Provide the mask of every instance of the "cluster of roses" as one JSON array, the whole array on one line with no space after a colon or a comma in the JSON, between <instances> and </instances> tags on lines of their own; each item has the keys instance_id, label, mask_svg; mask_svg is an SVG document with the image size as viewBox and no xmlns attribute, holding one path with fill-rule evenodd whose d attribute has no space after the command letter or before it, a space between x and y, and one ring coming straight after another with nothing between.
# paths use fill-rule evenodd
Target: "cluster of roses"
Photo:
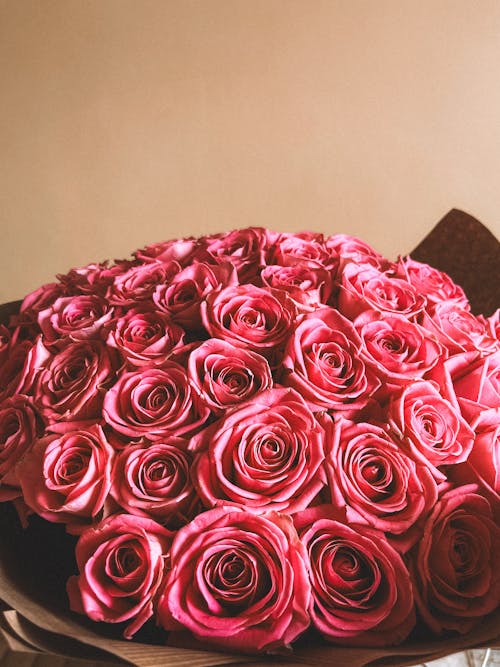
<instances>
[{"instance_id":1,"label":"cluster of roses","mask_svg":"<svg viewBox=\"0 0 500 667\"><path fill-rule=\"evenodd\" d=\"M10 325L0 328L0 497L80 535L75 550L79 573L67 582L71 608L99 621L126 622L125 637L130 637L152 616L167 630L188 629L198 638L239 650L276 650L293 642L312 625L331 643L379 646L403 642L418 621L437 634L450 631L466 632L498 606L500 597L500 329L498 312L488 319L472 315L465 293L445 274L408 258L390 263L363 242L347 235L284 234L254 228L156 244L135 253L134 260L92 265L72 271L26 297Z\"/></svg>"}]
</instances>

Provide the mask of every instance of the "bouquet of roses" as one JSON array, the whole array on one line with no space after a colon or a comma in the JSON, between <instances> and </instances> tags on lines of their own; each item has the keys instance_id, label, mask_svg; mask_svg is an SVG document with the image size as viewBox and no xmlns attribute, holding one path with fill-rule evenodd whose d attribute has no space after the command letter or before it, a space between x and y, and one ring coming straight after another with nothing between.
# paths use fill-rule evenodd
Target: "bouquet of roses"
<instances>
[{"instance_id":1,"label":"bouquet of roses","mask_svg":"<svg viewBox=\"0 0 500 667\"><path fill-rule=\"evenodd\" d=\"M13 502L25 524L33 512L48 521L63 524L74 540L75 571L66 584L71 609L99 622L118 623L128 640L151 620L162 628L167 643L181 631L208 645L240 652L282 652L309 640L344 646L381 647L396 645L410 637L463 635L478 626L500 604L500 310L487 317L473 315L465 293L447 274L406 256L391 263L364 242L344 234L276 233L260 227L159 243L135 252L132 259L77 268L28 295L8 324L0 327L0 500Z\"/></svg>"}]
</instances>

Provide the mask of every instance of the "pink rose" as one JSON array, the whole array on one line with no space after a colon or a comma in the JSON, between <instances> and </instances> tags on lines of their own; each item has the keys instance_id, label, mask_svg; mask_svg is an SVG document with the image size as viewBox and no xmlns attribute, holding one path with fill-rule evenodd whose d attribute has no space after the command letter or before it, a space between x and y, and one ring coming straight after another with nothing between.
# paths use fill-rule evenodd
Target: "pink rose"
<instances>
[{"instance_id":1,"label":"pink rose","mask_svg":"<svg viewBox=\"0 0 500 667\"><path fill-rule=\"evenodd\" d=\"M19 314L16 319L18 323L31 330L37 322L39 312L49 307L59 298L66 295L65 286L60 283L48 283L36 289L36 290L25 296L20 307Z\"/></svg>"},{"instance_id":2,"label":"pink rose","mask_svg":"<svg viewBox=\"0 0 500 667\"><path fill-rule=\"evenodd\" d=\"M326 238L325 244L330 253L333 253L339 257L339 274L341 274L347 264L353 263L357 265L368 265L380 270L385 270L389 265L388 261L368 244L360 239L346 234L336 234Z\"/></svg>"},{"instance_id":3,"label":"pink rose","mask_svg":"<svg viewBox=\"0 0 500 667\"><path fill-rule=\"evenodd\" d=\"M475 435L474 446L469 456L468 461L484 485L484 483L494 492L499 503L499 512L500 510L500 408L492 408L481 413L477 419L473 424Z\"/></svg>"},{"instance_id":4,"label":"pink rose","mask_svg":"<svg viewBox=\"0 0 500 667\"><path fill-rule=\"evenodd\" d=\"M196 496L190 476L192 454L186 450L186 441L179 438L171 438L164 442L152 443L145 440L136 445L131 445L119 453L113 468L111 494L115 500L126 512L139 516L148 516L160 523L173 528L186 523L196 502Z\"/></svg>"},{"instance_id":5,"label":"pink rose","mask_svg":"<svg viewBox=\"0 0 500 667\"><path fill-rule=\"evenodd\" d=\"M224 287L238 285L237 277L234 268L230 263L225 262L218 265L211 265L203 263L198 263L188 266L177 274L167 283L157 286L153 295L153 300L157 308L169 315L172 319L191 333L203 328L200 311L201 304L210 293L219 291Z\"/></svg>"},{"instance_id":6,"label":"pink rose","mask_svg":"<svg viewBox=\"0 0 500 667\"><path fill-rule=\"evenodd\" d=\"M488 327L492 337L493 338L500 342L500 307L486 320Z\"/></svg>"},{"instance_id":7,"label":"pink rose","mask_svg":"<svg viewBox=\"0 0 500 667\"><path fill-rule=\"evenodd\" d=\"M457 397L462 413L469 423L477 419L483 411L500 408L500 350L480 359L472 360L468 354L457 355L445 363L446 369L450 374L454 391Z\"/></svg>"},{"instance_id":8,"label":"pink rose","mask_svg":"<svg viewBox=\"0 0 500 667\"><path fill-rule=\"evenodd\" d=\"M123 634L129 640L154 613L159 589L164 579L165 559L171 544L172 533L149 518L117 514L86 530L81 536L76 547L76 559L80 575L69 577L67 588L71 610L89 616L92 620L113 623L130 622Z\"/></svg>"},{"instance_id":9,"label":"pink rose","mask_svg":"<svg viewBox=\"0 0 500 667\"><path fill-rule=\"evenodd\" d=\"M380 384L375 375L367 369L361 357L362 343L351 322L334 309L326 307L307 315L296 328L287 345L282 365L289 371L284 374L283 383L293 387L304 397L310 407L315 411L334 410L346 411L351 414L364 408Z\"/></svg>"},{"instance_id":10,"label":"pink rose","mask_svg":"<svg viewBox=\"0 0 500 667\"><path fill-rule=\"evenodd\" d=\"M337 255L331 252L326 248L322 234L317 234L305 232L296 234L290 233L284 233L280 234L273 244L270 263L282 266L294 266L298 265L309 268L336 267L337 261Z\"/></svg>"},{"instance_id":11,"label":"pink rose","mask_svg":"<svg viewBox=\"0 0 500 667\"><path fill-rule=\"evenodd\" d=\"M424 622L437 634L450 630L463 634L471 630L487 614L495 610L500 601L500 572L498 556L500 552L500 528L493 519L490 505L486 498L478 495L476 485L468 485L451 489L440 498L425 525L423 536L414 550L411 569L415 582L414 590L418 609Z\"/></svg>"},{"instance_id":12,"label":"pink rose","mask_svg":"<svg viewBox=\"0 0 500 667\"><path fill-rule=\"evenodd\" d=\"M23 340L19 341L15 335L11 339L8 346L6 357L0 367L0 400L4 400L15 393L23 393L20 384L22 383L23 371L27 360L34 347L30 340Z\"/></svg>"},{"instance_id":13,"label":"pink rose","mask_svg":"<svg viewBox=\"0 0 500 667\"><path fill-rule=\"evenodd\" d=\"M264 268L260 277L265 287L286 291L300 313L314 310L328 302L332 294L332 281L330 271L324 268L311 268L305 264L298 263L290 266L283 266L271 265Z\"/></svg>"},{"instance_id":14,"label":"pink rose","mask_svg":"<svg viewBox=\"0 0 500 667\"><path fill-rule=\"evenodd\" d=\"M283 388L275 388L254 396L251 400L232 411L193 438L190 444L191 449L202 450L197 459L193 471L193 480L202 501L208 507L223 503L244 506L247 511L261 513L270 510L282 511L291 514L307 507L324 485L325 481L322 467L324 456L324 431L299 394L292 390Z\"/></svg>"},{"instance_id":15,"label":"pink rose","mask_svg":"<svg viewBox=\"0 0 500 667\"><path fill-rule=\"evenodd\" d=\"M16 395L6 399L0 405L0 501L13 500L21 495L19 482L15 466L22 457L31 447L36 439L43 431L43 424L34 407L31 399L22 395Z\"/></svg>"},{"instance_id":16,"label":"pink rose","mask_svg":"<svg viewBox=\"0 0 500 667\"><path fill-rule=\"evenodd\" d=\"M484 354L494 351L498 346L496 339L492 338L491 333L485 323L460 306L453 302L441 302L435 304L432 310L432 314L425 313L421 323L448 351L452 355L466 351L477 351Z\"/></svg>"},{"instance_id":17,"label":"pink rose","mask_svg":"<svg viewBox=\"0 0 500 667\"><path fill-rule=\"evenodd\" d=\"M7 360L12 337L11 331L4 325L0 325L0 369L6 360Z\"/></svg>"},{"instance_id":18,"label":"pink rose","mask_svg":"<svg viewBox=\"0 0 500 667\"><path fill-rule=\"evenodd\" d=\"M179 530L174 539L170 555L171 565L164 593L158 605L159 623L167 629L188 628L198 639L221 645L225 648L247 652L276 650L290 645L309 625L310 586L305 562L306 554L289 518L275 513L259 516L237 508L220 507L200 514L190 523Z\"/></svg>"},{"instance_id":19,"label":"pink rose","mask_svg":"<svg viewBox=\"0 0 500 667\"><path fill-rule=\"evenodd\" d=\"M268 239L266 230L262 228L252 227L240 230L236 230L206 238L206 249L216 262L230 262L237 270L239 281L243 283L251 280L260 273L261 268L266 264L266 256L268 248Z\"/></svg>"},{"instance_id":20,"label":"pink rose","mask_svg":"<svg viewBox=\"0 0 500 667\"><path fill-rule=\"evenodd\" d=\"M153 293L158 285L169 282L179 270L179 264L173 261L168 263L160 262L155 262L134 266L124 273L115 277L107 292L106 296L110 304L123 307L132 306L136 306L138 301L151 301Z\"/></svg>"},{"instance_id":21,"label":"pink rose","mask_svg":"<svg viewBox=\"0 0 500 667\"><path fill-rule=\"evenodd\" d=\"M120 355L125 362L134 367L148 367L161 366L177 352L181 351L184 346L184 330L175 324L163 313L145 308L133 308L116 321L115 325L108 335L107 344L119 351Z\"/></svg>"},{"instance_id":22,"label":"pink rose","mask_svg":"<svg viewBox=\"0 0 500 667\"><path fill-rule=\"evenodd\" d=\"M426 330L402 316L368 311L361 315L355 320L354 325L362 340L362 359L376 374L383 382L379 395L383 398L401 386L405 386L411 381L425 376L441 359L443 351L440 345L430 336Z\"/></svg>"},{"instance_id":23,"label":"pink rose","mask_svg":"<svg viewBox=\"0 0 500 667\"><path fill-rule=\"evenodd\" d=\"M91 340L76 342L66 339L62 341L60 349L50 352L39 339L28 355L23 372L22 382L18 390L32 395L36 406L48 423L50 430L60 432L73 429L79 424L98 421L101 416L101 409L106 388L110 385L114 374L113 366L107 349L103 342Z\"/></svg>"},{"instance_id":24,"label":"pink rose","mask_svg":"<svg viewBox=\"0 0 500 667\"><path fill-rule=\"evenodd\" d=\"M73 268L66 274L60 274L56 277L62 282L60 283L64 286L65 294L73 295L88 294L104 296L116 278L124 274L136 265L134 262L129 260L117 260L111 264L107 261L99 263L92 263L80 268Z\"/></svg>"},{"instance_id":25,"label":"pink rose","mask_svg":"<svg viewBox=\"0 0 500 667\"><path fill-rule=\"evenodd\" d=\"M48 521L67 523L74 533L96 517L102 509L111 486L111 472L114 455L114 451L100 426L96 425L83 430L77 430L58 435L49 435L38 440L19 463L16 470L22 489L24 499L28 506Z\"/></svg>"},{"instance_id":26,"label":"pink rose","mask_svg":"<svg viewBox=\"0 0 500 667\"><path fill-rule=\"evenodd\" d=\"M393 545L399 550L404 552L417 540L421 532L421 525L434 506L438 496L436 483L428 466L419 464L404 453L400 444L392 439L381 427L368 423L353 423L340 418L329 433L333 436L327 440L326 465L332 502L335 507L344 514L347 522L371 526L388 534Z\"/></svg>"},{"instance_id":27,"label":"pink rose","mask_svg":"<svg viewBox=\"0 0 500 667\"><path fill-rule=\"evenodd\" d=\"M398 262L398 276L408 281L419 293L424 294L430 306L438 303L445 302L454 303L465 310L469 310L470 305L466 296L462 288L458 285L445 273L426 264L412 259L408 256Z\"/></svg>"},{"instance_id":28,"label":"pink rose","mask_svg":"<svg viewBox=\"0 0 500 667\"><path fill-rule=\"evenodd\" d=\"M193 262L197 258L203 261L200 257L205 247L204 237L197 238L193 237L185 237L185 238L170 240L149 245L142 249L138 250L133 253L136 258L142 263L167 262L167 263L175 261L179 264L179 270Z\"/></svg>"},{"instance_id":29,"label":"pink rose","mask_svg":"<svg viewBox=\"0 0 500 667\"><path fill-rule=\"evenodd\" d=\"M352 320L365 310L374 310L386 313L403 315L407 318L416 318L424 308L426 304L425 296L417 291L411 284L404 280L378 270L373 267L364 265L348 264L343 271L340 291L338 299L338 307L341 313Z\"/></svg>"},{"instance_id":30,"label":"pink rose","mask_svg":"<svg viewBox=\"0 0 500 667\"><path fill-rule=\"evenodd\" d=\"M260 355L245 349L237 347L228 342L217 339L209 339L189 354L188 373L191 384L204 402L214 414L220 415L226 410L248 400L260 392L272 387L273 382L270 368L266 359Z\"/></svg>"},{"instance_id":31,"label":"pink rose","mask_svg":"<svg viewBox=\"0 0 500 667\"><path fill-rule=\"evenodd\" d=\"M360 525L347 526L335 519L335 509L328 505L311 508L295 516L295 524L309 557L309 568L312 593L310 612L313 625L331 642L352 646L387 646L401 643L409 634L416 622L413 593L407 569L401 557L388 542L383 533Z\"/></svg>"},{"instance_id":32,"label":"pink rose","mask_svg":"<svg viewBox=\"0 0 500 667\"><path fill-rule=\"evenodd\" d=\"M107 393L104 400L103 415L106 422L119 433L132 438L147 438L154 441L162 440L171 436L186 436L198 430L209 416L209 411L191 389L185 370L175 362L167 361L161 369L152 368L134 372L124 373Z\"/></svg>"},{"instance_id":33,"label":"pink rose","mask_svg":"<svg viewBox=\"0 0 500 667\"><path fill-rule=\"evenodd\" d=\"M77 296L59 298L47 308L38 313L38 322L43 335L45 344L57 343L62 338L67 336L74 340L83 340L91 338L99 338L101 330L110 323L113 316L113 310L102 297L94 295L81 295Z\"/></svg>"},{"instance_id":34,"label":"pink rose","mask_svg":"<svg viewBox=\"0 0 500 667\"><path fill-rule=\"evenodd\" d=\"M275 350L284 344L291 332L295 316L295 308L288 296L279 290L270 290L249 285L242 285L235 287L228 287L217 293L210 293L200 307L204 326L211 337L223 339L237 346L250 349L267 357L272 355Z\"/></svg>"},{"instance_id":35,"label":"pink rose","mask_svg":"<svg viewBox=\"0 0 500 667\"><path fill-rule=\"evenodd\" d=\"M427 463L436 468L443 465L460 463L466 460L470 453L474 442L474 433L457 409L440 394L435 384L427 381L418 381L403 388L401 392L392 397L388 411L388 419L391 428L410 456L421 463ZM444 479L445 475L436 471L437 479Z\"/></svg>"}]
</instances>

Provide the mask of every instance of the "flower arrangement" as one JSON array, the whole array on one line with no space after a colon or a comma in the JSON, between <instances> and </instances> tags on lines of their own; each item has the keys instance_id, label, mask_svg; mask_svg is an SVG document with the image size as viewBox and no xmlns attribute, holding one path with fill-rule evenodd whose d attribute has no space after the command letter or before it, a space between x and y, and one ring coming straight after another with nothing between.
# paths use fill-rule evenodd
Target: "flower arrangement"
<instances>
[{"instance_id":1,"label":"flower arrangement","mask_svg":"<svg viewBox=\"0 0 500 667\"><path fill-rule=\"evenodd\" d=\"M308 642L342 647L385 648L419 637L453 637L474 631L500 604L500 373L499 310L487 317L473 315L465 292L445 273L408 257L390 262L365 243L349 235L289 234L251 228L228 233L157 243L134 253L133 259L76 268L25 297L18 312L0 331L0 500L13 502L25 524L33 513L52 523L62 524L73 539L75 571L66 584L71 609L96 621L117 624L129 640L146 624L157 623L167 644L184 634L210 648L245 653L282 653Z\"/></svg>"}]
</instances>

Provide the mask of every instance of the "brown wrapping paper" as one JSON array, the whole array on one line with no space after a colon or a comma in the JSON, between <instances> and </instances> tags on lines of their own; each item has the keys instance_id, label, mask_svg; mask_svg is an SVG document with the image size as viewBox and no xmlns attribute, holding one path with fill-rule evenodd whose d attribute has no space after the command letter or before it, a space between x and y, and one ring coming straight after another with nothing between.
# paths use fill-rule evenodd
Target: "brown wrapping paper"
<instances>
[{"instance_id":1,"label":"brown wrapping paper","mask_svg":"<svg viewBox=\"0 0 500 667\"><path fill-rule=\"evenodd\" d=\"M140 667L213 667L224 665L255 667L269 665L276 667L327 667L333 663L338 667L409 665L425 662L469 648L500 645L500 608L469 635L445 640L427 639L386 649L352 649L321 645L300 645L289 654L276 656L244 656L209 649L181 636L176 638L176 646L167 646L148 642L148 638L131 642L121 640L119 628L93 622L68 610L64 584L70 573L67 569L72 548L62 526L40 526L23 531L13 507L0 503L0 596L4 604L0 608L0 630L13 646L26 651L84 659L91 665L131 664ZM471 302L473 312L489 315L500 305L500 243L482 224L467 214L453 209L436 226L411 254L414 259L425 262L450 274L455 281L463 286ZM20 301L0 306L0 322L7 322L11 314L17 311Z\"/></svg>"}]
</instances>

